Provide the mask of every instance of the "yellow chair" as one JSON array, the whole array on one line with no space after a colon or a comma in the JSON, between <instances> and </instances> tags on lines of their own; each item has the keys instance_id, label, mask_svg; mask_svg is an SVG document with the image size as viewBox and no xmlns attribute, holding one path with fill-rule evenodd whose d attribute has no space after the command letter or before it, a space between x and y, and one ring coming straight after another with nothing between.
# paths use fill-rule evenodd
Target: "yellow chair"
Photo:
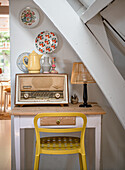
<instances>
[{"instance_id":1,"label":"yellow chair","mask_svg":"<svg viewBox=\"0 0 125 170\"><path fill-rule=\"evenodd\" d=\"M39 113L41 114L37 114L34 119L34 123L36 135L36 150L35 157L34 170L38 170L39 166L39 160L40 154L74 154L79 153L80 169L81 170L87 170L86 157L84 143L85 128L86 128L87 119L85 115L81 113ZM77 127L69 128L61 128L58 126L55 128L50 128L38 127L38 126L37 122L39 118L46 117L55 117L57 116L62 116L60 117L67 116L65 117L70 116L81 117L83 120L83 127L75 128ZM81 136L80 138L76 137L58 136L52 137L46 137L40 138L40 132L55 133L68 133L77 132L81 132Z\"/></svg>"}]
</instances>

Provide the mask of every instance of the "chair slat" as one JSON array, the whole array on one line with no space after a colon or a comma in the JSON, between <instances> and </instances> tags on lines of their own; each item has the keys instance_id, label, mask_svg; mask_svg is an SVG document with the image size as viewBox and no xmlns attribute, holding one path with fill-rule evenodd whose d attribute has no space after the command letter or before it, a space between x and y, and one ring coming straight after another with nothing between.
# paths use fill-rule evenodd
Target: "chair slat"
<instances>
[{"instance_id":1,"label":"chair slat","mask_svg":"<svg viewBox=\"0 0 125 170\"><path fill-rule=\"evenodd\" d=\"M79 132L83 130L83 128L75 128L61 129L62 128L58 129L54 129L42 128L38 128L39 132L46 132L50 133L48 132L55 133L64 133L75 132Z\"/></svg>"}]
</instances>

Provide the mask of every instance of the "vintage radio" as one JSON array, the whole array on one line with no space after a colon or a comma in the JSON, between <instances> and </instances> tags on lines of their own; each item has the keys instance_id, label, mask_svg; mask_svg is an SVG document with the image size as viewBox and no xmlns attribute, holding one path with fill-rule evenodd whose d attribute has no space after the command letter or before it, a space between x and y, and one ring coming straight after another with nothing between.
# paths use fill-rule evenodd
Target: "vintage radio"
<instances>
[{"instance_id":1,"label":"vintage radio","mask_svg":"<svg viewBox=\"0 0 125 170\"><path fill-rule=\"evenodd\" d=\"M68 94L68 79L67 74L16 74L16 78L15 83L16 83L15 94L15 105L33 105L38 104L36 105L43 104L62 104L60 105L68 104L69 99Z\"/></svg>"}]
</instances>

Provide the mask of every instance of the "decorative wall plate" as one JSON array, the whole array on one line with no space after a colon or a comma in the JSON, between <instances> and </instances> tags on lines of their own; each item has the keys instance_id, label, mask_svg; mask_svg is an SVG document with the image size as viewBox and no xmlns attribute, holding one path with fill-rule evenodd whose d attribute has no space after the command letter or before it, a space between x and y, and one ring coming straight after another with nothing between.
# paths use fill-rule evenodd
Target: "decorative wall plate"
<instances>
[{"instance_id":1,"label":"decorative wall plate","mask_svg":"<svg viewBox=\"0 0 125 170\"><path fill-rule=\"evenodd\" d=\"M29 8L31 7L27 7L21 11L20 14L20 21L23 26L28 28L32 28L36 26L39 22L39 14L37 10L35 9Z\"/></svg>"},{"instance_id":2,"label":"decorative wall plate","mask_svg":"<svg viewBox=\"0 0 125 170\"><path fill-rule=\"evenodd\" d=\"M46 54L52 53L57 47L58 43L57 37L56 36L53 32L43 31L44 32L39 33L35 40L35 43L36 47L41 53Z\"/></svg>"},{"instance_id":3,"label":"decorative wall plate","mask_svg":"<svg viewBox=\"0 0 125 170\"><path fill-rule=\"evenodd\" d=\"M30 53L26 52L23 52L25 53L20 54L17 59L17 65L19 69L25 73L29 73L28 72L27 66L26 68L25 65L23 63L23 57L25 56L29 56ZM25 58L24 60L27 65L28 63L28 58Z\"/></svg>"}]
</instances>

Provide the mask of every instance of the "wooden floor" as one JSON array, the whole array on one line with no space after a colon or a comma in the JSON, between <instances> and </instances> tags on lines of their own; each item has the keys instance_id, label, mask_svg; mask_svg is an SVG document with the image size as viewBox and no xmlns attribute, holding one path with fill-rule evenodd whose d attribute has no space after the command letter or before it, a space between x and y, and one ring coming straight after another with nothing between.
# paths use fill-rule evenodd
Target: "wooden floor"
<instances>
[{"instance_id":1,"label":"wooden floor","mask_svg":"<svg viewBox=\"0 0 125 170\"><path fill-rule=\"evenodd\" d=\"M11 120L0 120L0 170L11 170Z\"/></svg>"}]
</instances>

